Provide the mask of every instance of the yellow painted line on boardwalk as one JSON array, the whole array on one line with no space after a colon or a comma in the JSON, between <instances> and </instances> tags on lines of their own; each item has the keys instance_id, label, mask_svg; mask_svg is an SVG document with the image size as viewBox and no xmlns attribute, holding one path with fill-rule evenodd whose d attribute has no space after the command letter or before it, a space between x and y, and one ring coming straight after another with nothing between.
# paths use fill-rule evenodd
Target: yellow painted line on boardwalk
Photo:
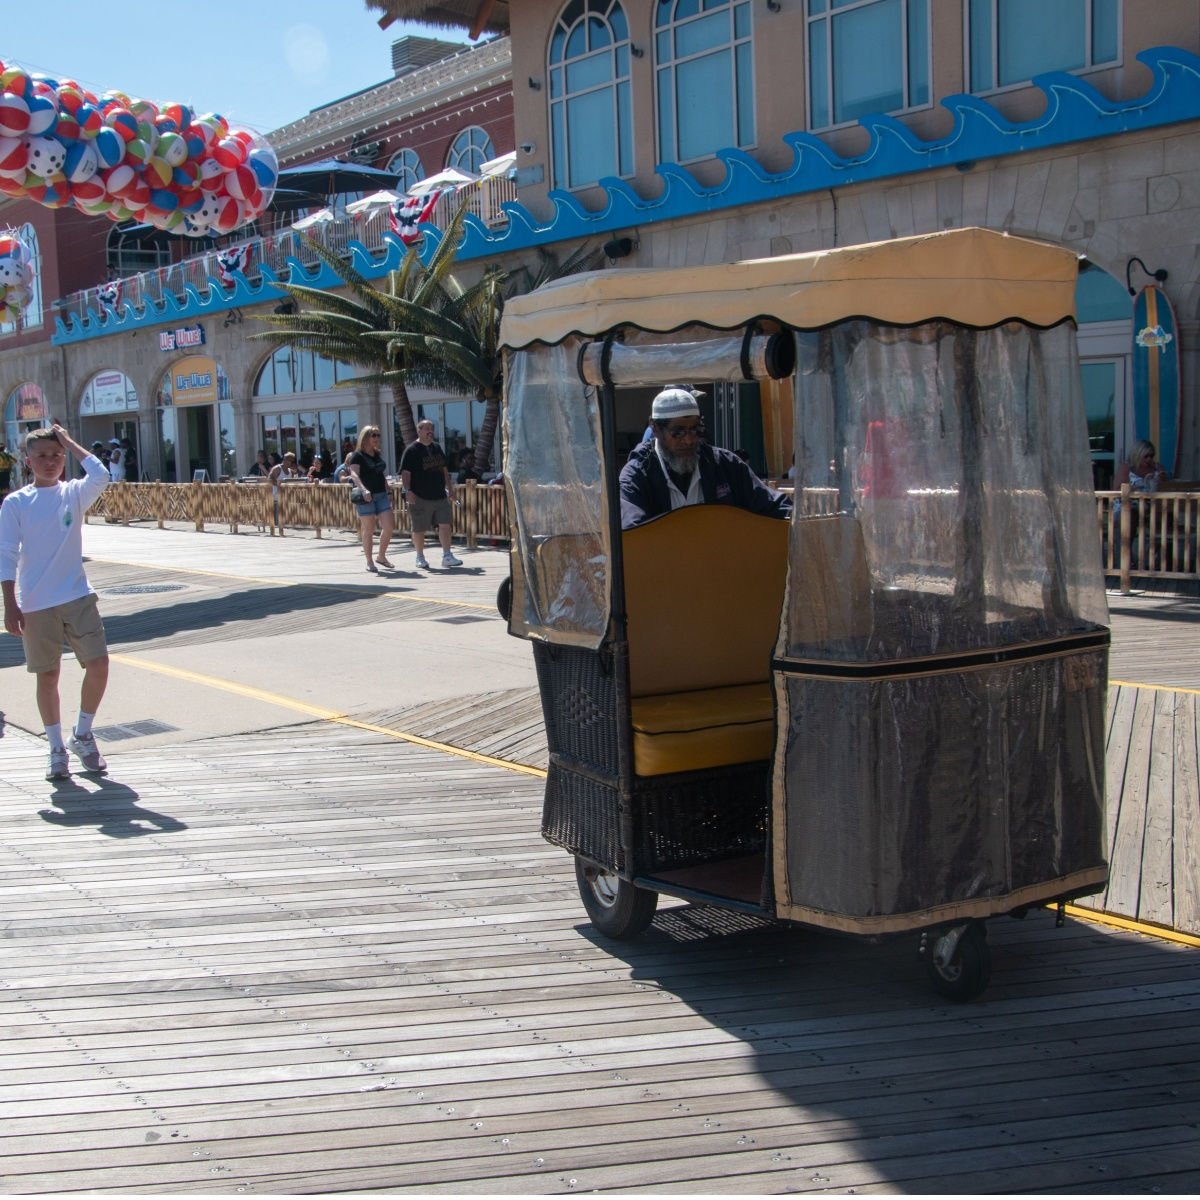
<instances>
[{"instance_id":1,"label":"yellow painted line on boardwalk","mask_svg":"<svg viewBox=\"0 0 1200 1200\"><path fill-rule=\"evenodd\" d=\"M417 734L393 729L358 720L336 711L239 683L157 663L131 655L110 653L109 660L184 681L214 688L280 707L322 720L383 735L415 745L437 750L479 763L541 778L547 776L544 769L498 758L427 738Z\"/></svg>"},{"instance_id":2,"label":"yellow painted line on boardwalk","mask_svg":"<svg viewBox=\"0 0 1200 1200\"><path fill-rule=\"evenodd\" d=\"M1135 932L1195 948L1200 948L1200 937L1153 925L1069 904L1063 909L1067 914L1087 921Z\"/></svg>"},{"instance_id":3,"label":"yellow painted line on boardwalk","mask_svg":"<svg viewBox=\"0 0 1200 1200\"><path fill-rule=\"evenodd\" d=\"M1109 684L1148 690L1157 690L1200 695L1200 689L1176 686L1144 683L1113 679L1109 679Z\"/></svg>"},{"instance_id":4,"label":"yellow painted line on boardwalk","mask_svg":"<svg viewBox=\"0 0 1200 1200\"><path fill-rule=\"evenodd\" d=\"M391 592L376 585L366 586L317 580L293 580L249 576L205 569L161 564L153 567L148 564L88 555L87 560L153 571L164 571L273 586L296 587L317 587L338 590L349 590L361 594L368 591L386 599L451 607L462 607L496 613L495 605L491 604Z\"/></svg>"}]
</instances>

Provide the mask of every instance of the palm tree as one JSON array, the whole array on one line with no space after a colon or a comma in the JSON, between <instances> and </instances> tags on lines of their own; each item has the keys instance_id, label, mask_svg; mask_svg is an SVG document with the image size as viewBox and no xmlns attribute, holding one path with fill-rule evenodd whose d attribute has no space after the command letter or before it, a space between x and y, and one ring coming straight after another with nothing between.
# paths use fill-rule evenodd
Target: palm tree
<instances>
[{"instance_id":1,"label":"palm tree","mask_svg":"<svg viewBox=\"0 0 1200 1200\"><path fill-rule=\"evenodd\" d=\"M377 383L391 389L401 436L406 446L417 439L407 381L445 387L442 377L429 375L430 364L398 360L388 342L397 331L410 329L424 315L437 312L442 302L441 282L453 263L462 213L457 213L427 266L421 263L415 247L409 251L399 270L390 272L383 288L377 287L314 238L308 237L308 244L342 281L337 291L281 283L277 285L301 311L259 316L275 328L250 336L299 349L310 350L326 357L368 369L368 374L341 381L335 387Z\"/></svg>"},{"instance_id":2,"label":"palm tree","mask_svg":"<svg viewBox=\"0 0 1200 1200\"><path fill-rule=\"evenodd\" d=\"M348 293L278 284L305 312L264 316L276 328L256 336L370 368L372 373L344 383L380 383L391 387L404 444L417 440L407 384L473 397L485 404L484 418L475 444L472 466L480 473L489 466L499 418L504 372L498 336L506 298L594 265L599 253L582 247L560 264L554 256L540 249L538 270L523 268L511 274L489 266L475 284L465 286L451 271L460 241L465 203L448 225L428 264L422 264L414 246L399 270L389 274L385 289L376 288L337 256L310 238L314 251L337 274Z\"/></svg>"}]
</instances>

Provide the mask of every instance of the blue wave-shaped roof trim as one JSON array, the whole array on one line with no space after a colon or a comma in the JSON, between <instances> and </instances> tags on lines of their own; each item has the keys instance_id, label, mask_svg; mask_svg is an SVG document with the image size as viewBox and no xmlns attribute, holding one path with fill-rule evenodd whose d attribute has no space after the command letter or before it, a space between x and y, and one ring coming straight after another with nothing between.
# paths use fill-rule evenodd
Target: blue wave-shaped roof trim
<instances>
[{"instance_id":1,"label":"blue wave-shaped roof trim","mask_svg":"<svg viewBox=\"0 0 1200 1200\"><path fill-rule=\"evenodd\" d=\"M953 130L943 138L925 141L897 119L884 114L863 117L859 123L871 135L867 150L852 157L841 157L816 135L800 131L782 137L794 154L790 167L770 173L748 154L735 148L718 151L715 156L726 168L722 181L703 186L686 169L670 162L655 167L663 186L655 198L644 198L623 180L608 177L598 182L606 201L600 209L586 209L573 195L557 189L548 193L555 212L545 221L517 202L506 202L507 226L496 230L468 213L458 259L468 260L554 243L611 234L629 226L675 220L832 188L1179 123L1200 118L1200 58L1183 48L1166 46L1147 49L1136 56L1154 75L1144 96L1126 101L1110 101L1085 80L1064 72L1043 73L1032 80L1047 99L1042 115L1023 122L1011 122L986 100L967 94L948 95L938 103L953 115ZM181 298L170 294L139 309L125 303L119 311L89 309L83 318L57 316L53 344L66 344L170 321L195 318L283 297L278 276L264 266L256 283L235 272L232 289L211 278L206 296L187 285ZM390 236L384 254L375 256L355 240L349 243L354 268L366 278L378 278L399 267L407 250L398 239ZM307 267L291 257L288 281L319 288L336 286L338 279L323 262ZM442 237L436 228L425 224L421 256L427 262Z\"/></svg>"}]
</instances>

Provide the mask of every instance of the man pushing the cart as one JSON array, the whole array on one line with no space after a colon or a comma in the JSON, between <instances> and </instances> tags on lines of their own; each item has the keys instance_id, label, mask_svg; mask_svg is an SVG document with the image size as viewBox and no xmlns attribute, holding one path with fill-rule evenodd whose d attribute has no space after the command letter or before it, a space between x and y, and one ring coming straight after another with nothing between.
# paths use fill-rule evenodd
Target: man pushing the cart
<instances>
[{"instance_id":1,"label":"man pushing the cart","mask_svg":"<svg viewBox=\"0 0 1200 1200\"><path fill-rule=\"evenodd\" d=\"M696 393L691 387L669 385L654 397L651 414L652 438L637 445L620 474L621 524L626 530L678 508L699 504L731 504L757 514L788 519L792 508L791 498L767 487L741 458L731 452L703 441L703 428Z\"/></svg>"}]
</instances>

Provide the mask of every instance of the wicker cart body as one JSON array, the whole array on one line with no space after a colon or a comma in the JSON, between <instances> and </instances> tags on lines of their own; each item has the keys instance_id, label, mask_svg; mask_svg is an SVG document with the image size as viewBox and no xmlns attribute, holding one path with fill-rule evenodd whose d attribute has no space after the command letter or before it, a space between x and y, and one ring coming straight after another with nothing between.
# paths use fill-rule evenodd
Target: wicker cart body
<instances>
[{"instance_id":1,"label":"wicker cart body","mask_svg":"<svg viewBox=\"0 0 1200 1200\"><path fill-rule=\"evenodd\" d=\"M720 268L598 273L566 280L513 302L506 314L506 463L513 541L510 632L532 641L550 751L542 833L598 872L646 889L740 907L812 926L871 936L914 930L953 930L948 957L972 921L1097 890L1105 883L1103 736L1108 630L1073 328L1075 259L1068 251L975 229ZM785 523L716 503L680 509L628 530L620 527L616 407L627 389L754 380L796 465L793 518Z\"/></svg>"}]
</instances>

